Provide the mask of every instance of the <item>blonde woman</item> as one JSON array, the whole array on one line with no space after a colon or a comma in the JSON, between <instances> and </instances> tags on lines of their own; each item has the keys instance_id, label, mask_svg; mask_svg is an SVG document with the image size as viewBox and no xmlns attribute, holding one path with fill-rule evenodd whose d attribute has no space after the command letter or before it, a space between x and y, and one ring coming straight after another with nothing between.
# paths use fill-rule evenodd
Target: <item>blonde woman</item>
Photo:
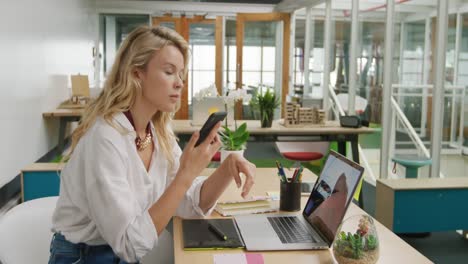
<instances>
[{"instance_id":1,"label":"blonde woman","mask_svg":"<svg viewBox=\"0 0 468 264\"><path fill-rule=\"evenodd\" d=\"M242 191L243 196L247 195L252 185L255 166L240 156L231 156L207 179L197 178L219 148L221 144L217 134L218 124L203 143L194 148L199 135L195 132L182 153L170 128L171 112L176 111L183 86L183 78L186 74L189 54L188 44L180 35L169 29L161 27L139 27L127 36L118 53L101 95L87 108L79 126L73 133L70 159L62 171L61 177L60 196L53 217L53 236L49 263L138 263L143 256L158 245L158 237L175 214L184 217L202 217L210 214L218 198L233 178L241 188L240 172L246 175Z\"/></svg>"}]
</instances>

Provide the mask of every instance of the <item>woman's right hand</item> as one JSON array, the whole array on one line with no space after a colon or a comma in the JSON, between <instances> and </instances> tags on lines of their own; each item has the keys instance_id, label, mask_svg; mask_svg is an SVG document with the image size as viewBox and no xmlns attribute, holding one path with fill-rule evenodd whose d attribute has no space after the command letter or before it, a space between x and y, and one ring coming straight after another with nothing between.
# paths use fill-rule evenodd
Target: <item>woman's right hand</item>
<instances>
[{"instance_id":1,"label":"woman's right hand","mask_svg":"<svg viewBox=\"0 0 468 264\"><path fill-rule=\"evenodd\" d=\"M221 125L220 121L211 131L205 140L199 145L196 148L195 145L199 137L199 132L194 133L184 149L180 159L180 164L178 172L176 176L178 179L191 186L193 180L203 171L211 161L212 158L221 146L221 142L219 138L218 130Z\"/></svg>"}]
</instances>

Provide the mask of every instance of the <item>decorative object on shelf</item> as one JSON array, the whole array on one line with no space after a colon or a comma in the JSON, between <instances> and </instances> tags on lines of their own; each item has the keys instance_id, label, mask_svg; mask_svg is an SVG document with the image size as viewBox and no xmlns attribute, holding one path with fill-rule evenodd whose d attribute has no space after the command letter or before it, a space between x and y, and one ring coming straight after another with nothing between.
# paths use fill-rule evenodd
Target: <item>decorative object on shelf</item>
<instances>
[{"instance_id":1,"label":"decorative object on shelf","mask_svg":"<svg viewBox=\"0 0 468 264\"><path fill-rule=\"evenodd\" d=\"M286 114L284 122L284 126L289 127L301 127L311 125L325 125L325 111L321 109L313 108L302 107L298 104L289 102L286 105Z\"/></svg>"},{"instance_id":2,"label":"decorative object on shelf","mask_svg":"<svg viewBox=\"0 0 468 264\"><path fill-rule=\"evenodd\" d=\"M90 90L88 77L87 75L83 75L78 74L78 75L70 75L71 81L72 94L70 99L66 100L60 104L58 108L65 109L71 109L82 108L86 107L90 100Z\"/></svg>"},{"instance_id":3,"label":"decorative object on shelf","mask_svg":"<svg viewBox=\"0 0 468 264\"><path fill-rule=\"evenodd\" d=\"M372 218L367 215L358 215L347 218L342 223L333 243L333 254L336 261L340 264L373 264L377 262L379 258L379 246L380 246L375 226Z\"/></svg>"},{"instance_id":4,"label":"decorative object on shelf","mask_svg":"<svg viewBox=\"0 0 468 264\"><path fill-rule=\"evenodd\" d=\"M261 128L267 128L272 126L274 110L280 106L280 102L279 97L277 97L274 90L270 88L266 87L266 91L264 93L262 87L259 94L258 92L253 98L250 104L254 108L260 111Z\"/></svg>"}]
</instances>

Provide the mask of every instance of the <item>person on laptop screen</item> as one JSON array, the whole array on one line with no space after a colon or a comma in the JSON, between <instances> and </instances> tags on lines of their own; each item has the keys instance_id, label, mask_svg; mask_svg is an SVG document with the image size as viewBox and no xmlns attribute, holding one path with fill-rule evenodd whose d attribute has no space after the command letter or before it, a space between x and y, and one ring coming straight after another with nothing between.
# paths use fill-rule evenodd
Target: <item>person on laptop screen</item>
<instances>
[{"instance_id":1,"label":"person on laptop screen","mask_svg":"<svg viewBox=\"0 0 468 264\"><path fill-rule=\"evenodd\" d=\"M310 222L320 227L321 232L330 240L332 241L346 211L349 202L353 195L353 188L350 186L357 186L359 179L359 170L348 168L354 168L347 163L342 162L334 156L330 156L325 165L322 174L321 180L313 189L310 198L311 202L307 204L304 212Z\"/></svg>"},{"instance_id":2,"label":"person on laptop screen","mask_svg":"<svg viewBox=\"0 0 468 264\"><path fill-rule=\"evenodd\" d=\"M324 197L323 199L318 199L315 211L311 211L310 207L306 213L313 224L318 226L323 232L327 237L327 239L332 240L339 225L340 225L342 216L346 213L346 206L348 194L348 188L346 182L346 177L343 172L339 177L332 192L327 196L325 198L323 195L320 191L320 186L316 189L312 195L312 197Z\"/></svg>"},{"instance_id":3,"label":"person on laptop screen","mask_svg":"<svg viewBox=\"0 0 468 264\"><path fill-rule=\"evenodd\" d=\"M203 142L195 147L200 134L195 132L182 152L171 129L171 117L178 108L188 65L189 47L184 38L169 28L140 26L126 37L118 51L102 92L86 109L79 125L73 133L69 158L60 175L60 193L52 221L53 238L51 243L49 264L64 263L137 263L158 244L160 236L174 215L188 218L203 217L211 214L217 200L234 178L240 188L242 184L239 173L246 175L241 194L246 197L253 184L253 173L256 167L241 156L230 155L208 179L198 177L207 166L221 145L217 132L221 122L217 124Z\"/></svg>"}]
</instances>

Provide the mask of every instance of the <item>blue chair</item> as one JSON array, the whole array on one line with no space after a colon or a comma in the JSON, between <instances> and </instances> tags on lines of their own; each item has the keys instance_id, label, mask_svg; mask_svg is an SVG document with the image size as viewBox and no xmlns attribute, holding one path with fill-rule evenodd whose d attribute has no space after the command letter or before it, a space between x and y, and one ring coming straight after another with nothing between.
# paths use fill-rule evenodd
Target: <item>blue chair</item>
<instances>
[{"instance_id":1,"label":"blue chair","mask_svg":"<svg viewBox=\"0 0 468 264\"><path fill-rule=\"evenodd\" d=\"M406 169L405 177L408 178L417 178L418 176L418 169L421 167L432 164L432 160L428 158L415 156L411 156L407 155L408 156L402 156L394 157L393 156L392 161L401 165L405 167Z\"/></svg>"}]
</instances>

